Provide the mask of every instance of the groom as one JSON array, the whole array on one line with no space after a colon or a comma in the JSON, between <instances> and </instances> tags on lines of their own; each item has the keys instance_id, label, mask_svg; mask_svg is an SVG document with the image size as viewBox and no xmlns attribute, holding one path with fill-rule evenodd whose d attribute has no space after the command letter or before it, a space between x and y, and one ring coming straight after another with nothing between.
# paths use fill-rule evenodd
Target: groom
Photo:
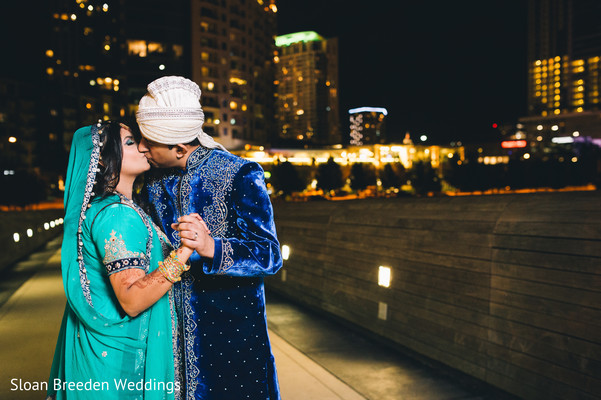
<instances>
[{"instance_id":1,"label":"groom","mask_svg":"<svg viewBox=\"0 0 601 400\"><path fill-rule=\"evenodd\" d=\"M275 366L267 331L263 277L277 272L282 264L270 200L265 186L263 171L259 165L231 154L202 130L204 115L199 101L201 92L195 83L182 77L168 76L156 80L148 85L148 93L141 99L136 116L143 137L138 148L155 168L147 178L145 189L154 219L168 235L175 247L183 243L197 249L190 259L192 267L173 290L178 326L175 342L176 363L180 366L181 398L214 400L243 399L280 399ZM179 237L178 223L196 232L188 237ZM186 216L195 213L197 218Z\"/></svg>"}]
</instances>

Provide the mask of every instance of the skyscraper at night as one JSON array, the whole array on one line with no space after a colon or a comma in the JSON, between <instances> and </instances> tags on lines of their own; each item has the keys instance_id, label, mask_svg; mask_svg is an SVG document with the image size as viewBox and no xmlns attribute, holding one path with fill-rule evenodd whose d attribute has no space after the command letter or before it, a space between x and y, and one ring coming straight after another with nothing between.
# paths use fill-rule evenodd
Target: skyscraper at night
<instances>
[{"instance_id":1,"label":"skyscraper at night","mask_svg":"<svg viewBox=\"0 0 601 400\"><path fill-rule=\"evenodd\" d=\"M339 116L338 81L338 42L336 38L326 39L312 31L288 34L276 38L278 53L276 57L276 88L277 93L276 106L279 137L289 143L323 145L340 143L341 139Z\"/></svg>"},{"instance_id":2,"label":"skyscraper at night","mask_svg":"<svg viewBox=\"0 0 601 400\"><path fill-rule=\"evenodd\" d=\"M362 107L349 110L350 130L350 144L357 146L368 144L381 144L386 142L385 118L388 113L385 108L377 107Z\"/></svg>"},{"instance_id":3,"label":"skyscraper at night","mask_svg":"<svg viewBox=\"0 0 601 400\"><path fill-rule=\"evenodd\" d=\"M189 77L191 68L190 29L190 0L172 0L168 2L160 0L129 0L120 2L121 12L119 17L121 21L121 30L120 45L123 49L122 54L123 77L124 81L121 86L125 96L126 105L125 115L133 116L140 98L145 94L148 83L159 77L167 75L180 75Z\"/></svg>"},{"instance_id":4,"label":"skyscraper at night","mask_svg":"<svg viewBox=\"0 0 601 400\"><path fill-rule=\"evenodd\" d=\"M255 144L264 144L269 141L274 131L273 68L274 37L276 33L276 16L277 8L274 0L231 0L227 1L207 0L191 0L191 41L192 79L201 86L202 94L201 101L205 115L205 123L203 129L227 147L232 149L239 148L248 143Z\"/></svg>"},{"instance_id":5,"label":"skyscraper at night","mask_svg":"<svg viewBox=\"0 0 601 400\"><path fill-rule=\"evenodd\" d=\"M47 37L45 71L48 90L44 107L49 120L44 123L49 138L67 149L76 128L94 122L99 118L133 117L139 100L144 95L148 83L163 75L183 75L196 81L202 89L201 101L206 115L205 131L229 148L241 147L246 143L264 144L274 131L273 66L274 39L276 30L275 14L277 10L274 0L177 0L166 2L158 0L99 1L83 0L55 0L50 6L50 33Z\"/></svg>"},{"instance_id":6,"label":"skyscraper at night","mask_svg":"<svg viewBox=\"0 0 601 400\"><path fill-rule=\"evenodd\" d=\"M544 143L559 137L599 137L601 129L601 26L598 22L601 17L601 3L594 0L529 0L528 30L528 117L520 119L532 140Z\"/></svg>"},{"instance_id":7,"label":"skyscraper at night","mask_svg":"<svg viewBox=\"0 0 601 400\"><path fill-rule=\"evenodd\" d=\"M70 144L73 133L82 125L92 123L97 117L121 116L125 97L120 90L124 75L121 66L121 50L119 35L119 5L115 1L115 8L108 4L95 4L82 0L73 1L57 0L51 5L50 16L50 32L41 39L46 41L45 60L46 87L49 93L43 98L45 112L43 113L44 126L48 130L42 133L49 142L66 148Z\"/></svg>"},{"instance_id":8,"label":"skyscraper at night","mask_svg":"<svg viewBox=\"0 0 601 400\"><path fill-rule=\"evenodd\" d=\"M189 64L185 57L189 44L188 0L172 1L167 6L164 2L131 0L127 2L108 1L102 2L57 0L50 6L50 32L47 36L45 73L49 92L45 99L48 119L49 138L67 147L75 130L81 126L95 122L99 118L133 117L139 98L146 92L146 85L152 80L164 74L188 74Z\"/></svg>"}]
</instances>

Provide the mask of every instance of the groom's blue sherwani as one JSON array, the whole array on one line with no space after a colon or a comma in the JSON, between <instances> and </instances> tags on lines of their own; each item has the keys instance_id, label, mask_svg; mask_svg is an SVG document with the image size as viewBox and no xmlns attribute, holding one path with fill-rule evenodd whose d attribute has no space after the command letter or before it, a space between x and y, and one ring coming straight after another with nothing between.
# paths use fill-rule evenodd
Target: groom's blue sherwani
<instances>
[{"instance_id":1,"label":"groom's blue sherwani","mask_svg":"<svg viewBox=\"0 0 601 400\"><path fill-rule=\"evenodd\" d=\"M265 186L263 170L258 164L217 149L211 150L200 146L188 157L186 170L163 170L148 177L146 189L154 217L177 248L180 241L178 234L170 226L180 216L192 213L200 213L215 239L215 255L213 259L202 258L195 252L190 259L192 265L190 271L182 276L182 281L174 286L173 295L177 311L178 335L176 339L176 360L181 366L182 399L226 400L231 399L280 399L275 367L267 332L263 276L275 274L282 265L280 250L275 228L271 203Z\"/></svg>"}]
</instances>

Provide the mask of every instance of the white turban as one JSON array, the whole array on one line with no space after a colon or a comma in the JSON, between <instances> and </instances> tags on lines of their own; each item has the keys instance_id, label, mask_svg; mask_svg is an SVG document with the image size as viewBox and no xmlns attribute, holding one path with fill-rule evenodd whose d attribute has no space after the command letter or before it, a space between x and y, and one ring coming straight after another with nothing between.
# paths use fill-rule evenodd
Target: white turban
<instances>
[{"instance_id":1,"label":"white turban","mask_svg":"<svg viewBox=\"0 0 601 400\"><path fill-rule=\"evenodd\" d=\"M224 146L218 143L210 136L203 131L204 115L200 103L201 90L195 82L179 76L166 76L151 82L147 87L148 93L141 98L136 116L142 135L149 140L166 145L185 144L197 139L204 148L219 148L226 151Z\"/></svg>"}]
</instances>

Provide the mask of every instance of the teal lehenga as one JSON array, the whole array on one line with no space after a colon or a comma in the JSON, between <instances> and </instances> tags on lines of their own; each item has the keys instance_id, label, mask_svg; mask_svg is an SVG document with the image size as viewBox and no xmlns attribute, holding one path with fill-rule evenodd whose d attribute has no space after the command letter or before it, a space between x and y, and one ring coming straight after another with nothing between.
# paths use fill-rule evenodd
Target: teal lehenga
<instances>
[{"instance_id":1,"label":"teal lehenga","mask_svg":"<svg viewBox=\"0 0 601 400\"><path fill-rule=\"evenodd\" d=\"M168 240L143 211L127 198L117 194L94 197L92 190L98 166L100 147L99 133L102 129L102 124L80 128L74 135L69 161L65 191L64 236L62 246L62 275L67 302L54 356L48 387L48 398L65 399L172 399L179 397L179 384L174 364L175 323L170 292L138 316L132 318L123 312L109 282L109 275L129 268L141 268L148 273L156 269L169 250Z\"/></svg>"}]
</instances>

